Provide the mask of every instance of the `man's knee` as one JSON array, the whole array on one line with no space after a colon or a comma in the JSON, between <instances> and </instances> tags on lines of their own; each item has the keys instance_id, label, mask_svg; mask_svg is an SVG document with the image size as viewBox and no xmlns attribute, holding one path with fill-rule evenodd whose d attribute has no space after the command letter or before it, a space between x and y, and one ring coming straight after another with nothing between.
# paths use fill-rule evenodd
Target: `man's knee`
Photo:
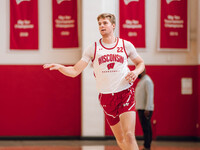
<instances>
[{"instance_id":1,"label":"man's knee","mask_svg":"<svg viewBox=\"0 0 200 150\"><path fill-rule=\"evenodd\" d=\"M125 138L127 143L132 144L136 141L135 136L136 135L132 132L126 132L125 134Z\"/></svg>"}]
</instances>

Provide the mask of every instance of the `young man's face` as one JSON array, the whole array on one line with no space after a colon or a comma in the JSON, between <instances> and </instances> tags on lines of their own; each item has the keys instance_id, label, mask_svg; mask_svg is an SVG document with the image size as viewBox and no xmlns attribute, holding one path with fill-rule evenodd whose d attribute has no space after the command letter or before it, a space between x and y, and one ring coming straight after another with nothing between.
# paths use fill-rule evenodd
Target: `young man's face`
<instances>
[{"instance_id":1,"label":"young man's face","mask_svg":"<svg viewBox=\"0 0 200 150\"><path fill-rule=\"evenodd\" d=\"M98 22L99 26L99 30L101 35L104 36L109 35L114 32L115 24L112 24L108 18L103 18L105 19L101 18L100 18Z\"/></svg>"}]
</instances>

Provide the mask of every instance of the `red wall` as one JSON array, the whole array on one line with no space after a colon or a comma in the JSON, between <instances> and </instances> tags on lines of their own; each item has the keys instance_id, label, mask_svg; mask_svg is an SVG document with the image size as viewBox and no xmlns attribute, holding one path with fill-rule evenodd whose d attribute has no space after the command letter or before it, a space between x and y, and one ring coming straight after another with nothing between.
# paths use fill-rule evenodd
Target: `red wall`
<instances>
[{"instance_id":1,"label":"red wall","mask_svg":"<svg viewBox=\"0 0 200 150\"><path fill-rule=\"evenodd\" d=\"M1 120L0 127L0 136L81 136L81 93L80 87L81 81L81 77L79 76L76 78L69 78L56 71L45 70L39 65L6 65L2 66L1 64L0 69L1 70L0 77L0 102L1 100L0 109L0 116Z\"/></svg>"},{"instance_id":2,"label":"red wall","mask_svg":"<svg viewBox=\"0 0 200 150\"><path fill-rule=\"evenodd\" d=\"M1 72L0 77L0 99L1 103L0 108L0 116L1 120L0 127L0 136L81 136L81 76L74 78L69 78L56 71L45 70L39 65L1 65L0 68ZM200 74L200 66L146 66L147 72L153 79L155 86L155 109L152 120L156 120L156 124L153 125L153 136L200 136L200 128L196 129L196 124L199 123L200 117L200 97L199 93L200 85L200 81L198 78ZM193 95L181 95L181 77L189 77L193 78ZM142 130L137 116L136 131L136 135L142 135ZM111 131L107 124L106 125L105 135L112 135Z\"/></svg>"},{"instance_id":3,"label":"red wall","mask_svg":"<svg viewBox=\"0 0 200 150\"><path fill-rule=\"evenodd\" d=\"M154 97L155 110L152 118L152 122L154 119L157 123L152 126L153 130L153 136L196 136L197 131L196 126L197 121L200 117L198 119L198 114L200 114L200 111L198 111L198 104L200 106L198 102L198 96L199 92L198 87L200 84L198 80L198 70L199 70L197 66L146 66L147 72L151 77L154 82L155 88L155 99ZM181 95L181 77L191 77L193 80L193 95ZM142 135L142 132L138 117L137 115L136 130L136 135ZM106 122L106 126L105 135L112 135L109 127Z\"/></svg>"}]
</instances>

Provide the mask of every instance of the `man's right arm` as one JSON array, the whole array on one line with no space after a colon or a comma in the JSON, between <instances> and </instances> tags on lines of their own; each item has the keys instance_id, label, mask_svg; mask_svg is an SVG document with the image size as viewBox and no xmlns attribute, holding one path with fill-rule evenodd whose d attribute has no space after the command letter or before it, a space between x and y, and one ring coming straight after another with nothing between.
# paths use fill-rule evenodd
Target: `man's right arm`
<instances>
[{"instance_id":1,"label":"man's right arm","mask_svg":"<svg viewBox=\"0 0 200 150\"><path fill-rule=\"evenodd\" d=\"M44 69L48 69L49 68L51 70L57 70L61 72L63 74L70 77L75 77L79 75L87 66L89 64L90 60L92 60L94 56L95 46L95 44L91 44L91 45L87 47L82 56L81 60L80 60L73 66L69 66L67 67L63 65L59 64L46 64L42 67L44 67Z\"/></svg>"},{"instance_id":2,"label":"man's right arm","mask_svg":"<svg viewBox=\"0 0 200 150\"><path fill-rule=\"evenodd\" d=\"M45 64L43 67L44 69L48 69L49 67L49 70L57 70L61 72L63 74L70 77L75 77L77 76L87 67L88 63L82 60L80 60L73 66L69 66L67 67L63 65L59 64Z\"/></svg>"}]
</instances>

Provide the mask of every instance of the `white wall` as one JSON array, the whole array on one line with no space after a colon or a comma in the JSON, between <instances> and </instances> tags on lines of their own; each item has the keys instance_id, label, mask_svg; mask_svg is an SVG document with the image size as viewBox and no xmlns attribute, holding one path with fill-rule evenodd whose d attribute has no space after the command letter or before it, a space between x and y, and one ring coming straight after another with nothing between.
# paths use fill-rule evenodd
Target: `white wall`
<instances>
[{"instance_id":1,"label":"white wall","mask_svg":"<svg viewBox=\"0 0 200 150\"><path fill-rule=\"evenodd\" d=\"M95 80L93 76L93 72L90 64L84 71L82 74L82 136L86 137L87 136L103 136L104 134L104 127L103 114L98 104L98 94L96 90ZM96 17L102 10L102 1L96 0L89 1L87 0L83 0L82 7L83 5L83 12L82 16L83 22L82 26L83 36L83 47L85 48L100 37L100 36L97 31L98 31L98 25L97 27Z\"/></svg>"},{"instance_id":2,"label":"white wall","mask_svg":"<svg viewBox=\"0 0 200 150\"><path fill-rule=\"evenodd\" d=\"M146 0L146 47L144 51L139 53L144 60L146 64L151 65L193 65L197 64L196 37L195 38L196 31L196 15L194 14L197 9L196 5L198 0L191 0L193 1L188 0L189 2L189 11L191 10L190 15L189 13L190 19L189 21L190 25L190 30L189 28L190 34L190 51L188 52L159 52L157 51L158 47L157 48L158 37L158 33L159 17L158 17L160 4L159 1L151 0Z\"/></svg>"},{"instance_id":3,"label":"white wall","mask_svg":"<svg viewBox=\"0 0 200 150\"><path fill-rule=\"evenodd\" d=\"M53 49L52 46L52 1L50 0L38 0L39 22L39 49L38 51L32 50L33 51L17 50L17 51L9 49L9 27L10 9L9 0L1 0L0 3L0 36L0 64L41 64L53 62L57 63L68 64L73 64L77 62L80 58L81 56L81 48L65 49ZM80 18L81 10L82 9L79 9L79 20L82 18ZM79 26L81 25L81 21L80 20L79 22ZM79 28L80 34L81 32L81 28ZM80 40L80 44L82 43Z\"/></svg>"},{"instance_id":4,"label":"white wall","mask_svg":"<svg viewBox=\"0 0 200 150\"><path fill-rule=\"evenodd\" d=\"M93 70L90 64L84 71L82 75L82 136L86 137L89 136L104 136L104 115L102 110L100 107L98 99L98 92L97 94L95 79L93 75ZM83 35L83 45L84 49L86 47L95 41L99 40L100 36L98 29L97 17L100 13L107 12L113 13L116 14L116 0L91 0L93 1L87 0L83 0L83 29L82 27Z\"/></svg>"}]
</instances>

